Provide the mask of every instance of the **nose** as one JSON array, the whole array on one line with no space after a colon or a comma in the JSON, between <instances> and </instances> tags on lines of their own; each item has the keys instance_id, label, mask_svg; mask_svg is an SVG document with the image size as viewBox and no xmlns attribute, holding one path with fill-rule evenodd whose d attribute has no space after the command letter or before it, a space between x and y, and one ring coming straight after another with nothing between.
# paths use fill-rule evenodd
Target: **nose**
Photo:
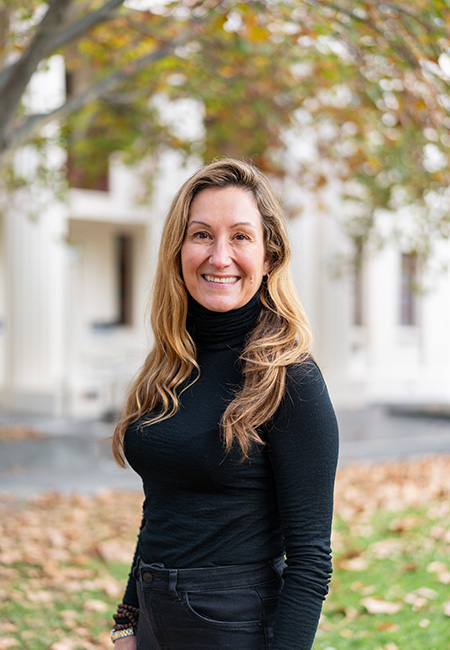
<instances>
[{"instance_id":1,"label":"nose","mask_svg":"<svg viewBox=\"0 0 450 650\"><path fill-rule=\"evenodd\" d=\"M218 238L213 243L210 258L210 262L214 267L218 269L223 268L229 265L231 261L230 254L230 250L228 242L224 239Z\"/></svg>"}]
</instances>

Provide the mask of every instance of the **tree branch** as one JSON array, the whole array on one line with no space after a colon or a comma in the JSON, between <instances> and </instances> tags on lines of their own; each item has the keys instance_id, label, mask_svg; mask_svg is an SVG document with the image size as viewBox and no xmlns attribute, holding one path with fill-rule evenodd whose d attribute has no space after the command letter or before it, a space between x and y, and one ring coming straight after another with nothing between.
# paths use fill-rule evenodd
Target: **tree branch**
<instances>
[{"instance_id":1,"label":"tree branch","mask_svg":"<svg viewBox=\"0 0 450 650\"><path fill-rule=\"evenodd\" d=\"M392 2L385 1L381 3L376 0L375 2L371 2L373 8L383 11L383 6L387 9L391 9L398 14L403 14L408 16L424 27L428 33L433 33L436 31L434 27L422 17L419 13ZM351 9L347 9L334 2L327 0L306 0L306 4L310 4L319 8L324 7L332 9L338 13L344 14L356 21L369 23L368 19L356 13Z\"/></svg>"},{"instance_id":2,"label":"tree branch","mask_svg":"<svg viewBox=\"0 0 450 650\"><path fill-rule=\"evenodd\" d=\"M83 16L68 26L62 29L51 38L49 40L46 48L42 56L45 59L58 49L77 39L93 27L109 19L114 10L123 4L125 0L108 0L102 7ZM12 75L16 75L16 70L20 62L20 60L2 69L0 73L0 93Z\"/></svg>"},{"instance_id":3,"label":"tree branch","mask_svg":"<svg viewBox=\"0 0 450 650\"><path fill-rule=\"evenodd\" d=\"M56 35L54 40L51 44L52 51L60 48L66 45L70 42L78 38L93 27L109 19L112 13L123 4L125 0L108 0L102 7L82 17Z\"/></svg>"},{"instance_id":4,"label":"tree branch","mask_svg":"<svg viewBox=\"0 0 450 650\"><path fill-rule=\"evenodd\" d=\"M363 23L369 28L378 34L381 39L385 41L400 58L404 60L414 69L420 69L420 64L413 52L408 48L402 40L396 40L393 35L390 29L386 26L384 19L380 20L385 23L382 29L375 19L369 15L365 16L358 15L351 10L347 10L332 2L327 1L323 2L321 0L320 6L325 7L334 11L338 14L344 15L357 22ZM318 0L309 0L309 3L319 7ZM380 8L373 4L373 11L381 12ZM338 22L343 25L341 21ZM394 34L398 37L400 35Z\"/></svg>"},{"instance_id":5,"label":"tree branch","mask_svg":"<svg viewBox=\"0 0 450 650\"><path fill-rule=\"evenodd\" d=\"M171 41L158 49L136 60L124 68L111 74L81 93L72 97L59 107L48 113L28 116L19 127L4 137L3 146L0 145L0 166L9 151L13 151L23 144L41 128L46 124L58 118L64 117L75 112L90 103L106 96L122 82L126 81L151 64L169 55L176 48L192 38L193 33L192 26Z\"/></svg>"},{"instance_id":6,"label":"tree branch","mask_svg":"<svg viewBox=\"0 0 450 650\"><path fill-rule=\"evenodd\" d=\"M421 14L410 9L395 3L384 1L382 5L392 10L398 14L402 14L407 16L423 26L428 33L433 33L437 30L420 15ZM379 8L382 9L382 7Z\"/></svg>"},{"instance_id":7,"label":"tree branch","mask_svg":"<svg viewBox=\"0 0 450 650\"><path fill-rule=\"evenodd\" d=\"M48 10L41 22L30 44L18 63L14 75L9 78L0 94L0 104L2 108L0 127L0 146L4 139L6 130L19 104L23 94L29 82L39 63L42 59L54 32L61 24L69 7L73 0L51 0Z\"/></svg>"},{"instance_id":8,"label":"tree branch","mask_svg":"<svg viewBox=\"0 0 450 650\"><path fill-rule=\"evenodd\" d=\"M398 20L399 25L401 26L412 44L411 49L414 47L421 55L430 56L430 54L427 50L428 47L436 60L443 51L437 46L438 38L438 31L434 31L425 21L419 20L413 15L411 13L399 11ZM419 36L413 31L410 25L411 21L416 21L419 25L423 27L429 37L428 42L422 43Z\"/></svg>"}]
</instances>

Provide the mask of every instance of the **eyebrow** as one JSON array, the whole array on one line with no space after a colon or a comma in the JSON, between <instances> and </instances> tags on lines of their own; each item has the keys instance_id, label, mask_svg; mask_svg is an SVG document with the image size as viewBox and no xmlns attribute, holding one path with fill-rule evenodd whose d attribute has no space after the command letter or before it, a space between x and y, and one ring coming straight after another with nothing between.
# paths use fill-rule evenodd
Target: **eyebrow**
<instances>
[{"instance_id":1,"label":"eyebrow","mask_svg":"<svg viewBox=\"0 0 450 650\"><path fill-rule=\"evenodd\" d=\"M240 222L237 222L233 224L232 224L231 228L233 228L241 226L249 226L253 229L255 229L255 225L250 222L244 221ZM195 224L199 224L203 225L207 227L211 227L211 224L208 223L200 220L193 220L191 221L190 221L187 227L189 228L191 225Z\"/></svg>"}]
</instances>

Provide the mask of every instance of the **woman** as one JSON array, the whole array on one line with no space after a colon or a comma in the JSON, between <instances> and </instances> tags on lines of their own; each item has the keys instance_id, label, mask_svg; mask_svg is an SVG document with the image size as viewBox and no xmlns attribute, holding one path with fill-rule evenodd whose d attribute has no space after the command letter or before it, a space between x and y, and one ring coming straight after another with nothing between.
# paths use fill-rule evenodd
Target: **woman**
<instances>
[{"instance_id":1,"label":"woman","mask_svg":"<svg viewBox=\"0 0 450 650\"><path fill-rule=\"evenodd\" d=\"M310 354L310 329L290 276L288 239L281 210L266 178L254 166L228 159L205 166L184 184L171 205L164 229L156 273L151 317L155 344L128 395L122 419L115 429L112 446L115 459L123 466L126 459L142 477L145 496L142 521L133 567L112 635L117 650L263 650L310 650L331 574L330 543L334 478L337 460L337 424L322 377Z\"/></svg>"}]
</instances>

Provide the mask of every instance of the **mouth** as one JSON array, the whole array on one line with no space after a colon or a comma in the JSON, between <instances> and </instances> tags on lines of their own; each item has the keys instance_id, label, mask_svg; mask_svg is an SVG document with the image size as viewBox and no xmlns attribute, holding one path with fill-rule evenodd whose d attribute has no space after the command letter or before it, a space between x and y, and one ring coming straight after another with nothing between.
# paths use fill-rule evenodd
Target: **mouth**
<instances>
[{"instance_id":1,"label":"mouth","mask_svg":"<svg viewBox=\"0 0 450 650\"><path fill-rule=\"evenodd\" d=\"M216 284L225 284L229 285L237 283L240 279L239 276L216 276L205 274L201 276L207 281Z\"/></svg>"}]
</instances>

